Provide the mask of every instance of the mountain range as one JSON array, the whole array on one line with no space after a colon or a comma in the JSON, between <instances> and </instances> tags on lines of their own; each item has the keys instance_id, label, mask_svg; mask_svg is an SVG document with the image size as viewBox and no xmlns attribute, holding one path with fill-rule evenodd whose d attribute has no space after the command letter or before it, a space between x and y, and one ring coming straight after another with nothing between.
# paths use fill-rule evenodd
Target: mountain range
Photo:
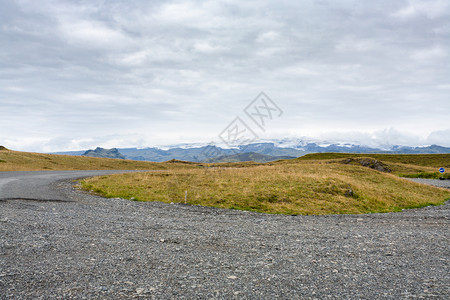
<instances>
[{"instance_id":1,"label":"mountain range","mask_svg":"<svg viewBox=\"0 0 450 300\"><path fill-rule=\"evenodd\" d=\"M283 141L277 141L273 142L255 143L243 145L233 149L211 145L181 145L169 147L165 149L156 147L142 148L122 148L104 149L99 147L95 150L59 152L54 154L77 155L84 155L101 157L122 158L136 160L161 162L174 159L179 160L197 162L225 162L248 161L266 162L276 160L294 158L310 153L322 153L326 152L349 153L376 153L399 154L421 154L450 153L450 148L437 145L426 146L422 147L396 146L392 146L387 149L376 148L355 144L332 144L309 142L300 142L296 144L290 143Z\"/></svg>"}]
</instances>

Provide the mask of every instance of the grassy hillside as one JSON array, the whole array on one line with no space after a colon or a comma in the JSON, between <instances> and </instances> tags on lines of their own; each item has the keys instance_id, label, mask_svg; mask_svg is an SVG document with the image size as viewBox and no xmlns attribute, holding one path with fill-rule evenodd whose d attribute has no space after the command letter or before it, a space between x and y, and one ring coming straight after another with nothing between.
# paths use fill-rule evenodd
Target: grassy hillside
<instances>
[{"instance_id":1,"label":"grassy hillside","mask_svg":"<svg viewBox=\"0 0 450 300\"><path fill-rule=\"evenodd\" d=\"M34 153L6 150L0 150L0 171L22 171L45 170L97 170L120 169L145 170L156 169L163 169L186 168L186 165L179 163L158 163L138 161L88 157Z\"/></svg>"}]
</instances>

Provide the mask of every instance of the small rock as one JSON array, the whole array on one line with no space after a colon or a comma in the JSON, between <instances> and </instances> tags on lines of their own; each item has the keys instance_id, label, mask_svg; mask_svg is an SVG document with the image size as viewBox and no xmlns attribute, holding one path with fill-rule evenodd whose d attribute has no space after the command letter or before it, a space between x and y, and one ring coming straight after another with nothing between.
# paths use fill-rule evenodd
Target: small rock
<instances>
[{"instance_id":1,"label":"small rock","mask_svg":"<svg viewBox=\"0 0 450 300\"><path fill-rule=\"evenodd\" d=\"M231 275L232 276L228 276L228 279L237 279L237 276Z\"/></svg>"}]
</instances>

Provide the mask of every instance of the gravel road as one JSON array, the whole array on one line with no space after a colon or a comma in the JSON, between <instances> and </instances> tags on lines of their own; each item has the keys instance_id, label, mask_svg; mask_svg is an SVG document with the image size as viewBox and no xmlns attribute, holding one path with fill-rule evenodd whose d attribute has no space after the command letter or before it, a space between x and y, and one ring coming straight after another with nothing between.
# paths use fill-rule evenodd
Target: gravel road
<instances>
[{"instance_id":1,"label":"gravel road","mask_svg":"<svg viewBox=\"0 0 450 300\"><path fill-rule=\"evenodd\" d=\"M42 171L38 172L34 171L0 172L0 200L15 199L41 200L52 201L58 200L60 201L64 201L68 200L65 192L58 188L55 184L62 180L66 180L110 174L128 172L133 172L131 171L109 170L89 170L87 171Z\"/></svg>"},{"instance_id":2,"label":"gravel road","mask_svg":"<svg viewBox=\"0 0 450 300\"><path fill-rule=\"evenodd\" d=\"M430 179L412 178L405 178L407 179L416 182L420 183L425 184L431 185L439 187L450 188L450 180L446 180Z\"/></svg>"},{"instance_id":3,"label":"gravel road","mask_svg":"<svg viewBox=\"0 0 450 300\"><path fill-rule=\"evenodd\" d=\"M58 193L52 195L54 201L31 200L40 198L31 195L26 201L14 196L0 202L0 299L7 299L273 299L450 299L449 245L450 235L450 204L395 213L359 215L301 216L272 215L177 204L143 203L117 199L106 199L89 195L75 190L70 181L56 181L57 175L47 184ZM13 182L0 175L0 191Z\"/></svg>"}]
</instances>

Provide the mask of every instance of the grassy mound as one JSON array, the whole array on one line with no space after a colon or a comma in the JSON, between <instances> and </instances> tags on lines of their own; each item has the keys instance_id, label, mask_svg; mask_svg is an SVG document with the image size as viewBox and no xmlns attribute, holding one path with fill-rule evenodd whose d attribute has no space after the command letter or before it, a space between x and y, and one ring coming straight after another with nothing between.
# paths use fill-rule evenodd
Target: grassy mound
<instances>
[{"instance_id":1,"label":"grassy mound","mask_svg":"<svg viewBox=\"0 0 450 300\"><path fill-rule=\"evenodd\" d=\"M388 212L431 205L439 205L450 197L450 191L411 182L391 174L383 173L363 166L338 163L298 162L297 163L236 168L218 168L175 170L164 172L143 173L105 176L84 180L81 185L85 188L107 197L120 197L144 201L183 202L187 191L187 203L191 204L271 213L294 214L334 214Z\"/></svg>"}]
</instances>

